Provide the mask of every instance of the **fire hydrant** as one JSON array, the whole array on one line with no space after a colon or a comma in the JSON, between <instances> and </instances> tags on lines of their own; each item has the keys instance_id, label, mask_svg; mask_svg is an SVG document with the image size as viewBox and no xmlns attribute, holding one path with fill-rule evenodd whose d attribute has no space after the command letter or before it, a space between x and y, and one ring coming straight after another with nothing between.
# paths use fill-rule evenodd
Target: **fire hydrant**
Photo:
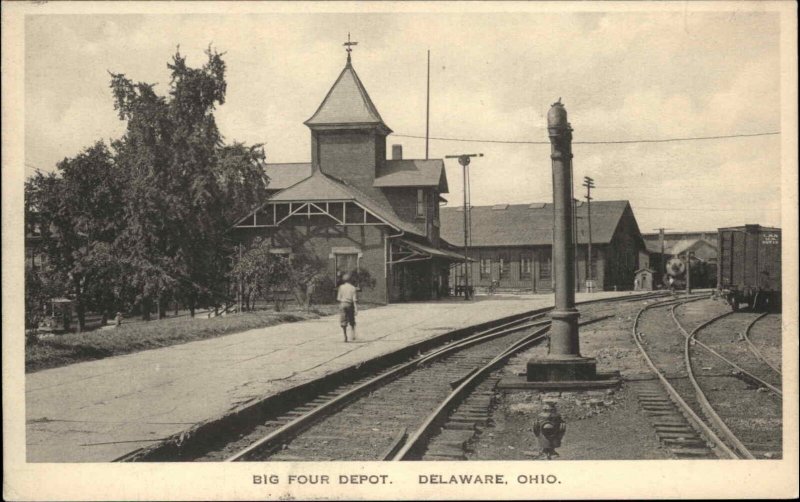
<instances>
[{"instance_id":1,"label":"fire hydrant","mask_svg":"<svg viewBox=\"0 0 800 502\"><path fill-rule=\"evenodd\" d=\"M566 431L566 424L556 409L554 402L545 402L546 409L541 412L534 423L533 431L538 441L542 452L548 460L553 456L559 456L554 448L560 447L562 439Z\"/></svg>"}]
</instances>

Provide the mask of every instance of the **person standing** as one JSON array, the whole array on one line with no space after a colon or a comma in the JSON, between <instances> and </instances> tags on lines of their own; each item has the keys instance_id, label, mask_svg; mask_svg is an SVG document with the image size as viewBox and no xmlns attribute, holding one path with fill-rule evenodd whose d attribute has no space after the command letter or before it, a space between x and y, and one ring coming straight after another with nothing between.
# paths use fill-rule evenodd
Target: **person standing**
<instances>
[{"instance_id":1,"label":"person standing","mask_svg":"<svg viewBox=\"0 0 800 502\"><path fill-rule=\"evenodd\" d=\"M344 341L348 343L347 332L347 325L351 325L352 335L352 340L356 340L355 324L356 326L355 317L357 313L357 289L351 282L350 274L346 274L342 277L343 283L338 287L337 294L337 298L340 308L340 324L342 328L344 336Z\"/></svg>"}]
</instances>

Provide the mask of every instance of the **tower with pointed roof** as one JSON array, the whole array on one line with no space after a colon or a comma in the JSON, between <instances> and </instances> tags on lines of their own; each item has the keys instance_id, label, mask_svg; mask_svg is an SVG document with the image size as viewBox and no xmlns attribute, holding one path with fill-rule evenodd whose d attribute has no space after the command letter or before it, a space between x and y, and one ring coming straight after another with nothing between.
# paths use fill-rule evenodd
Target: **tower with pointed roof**
<instances>
[{"instance_id":1,"label":"tower with pointed roof","mask_svg":"<svg viewBox=\"0 0 800 502\"><path fill-rule=\"evenodd\" d=\"M330 278L338 281L345 272L375 279L373 284L358 295L365 300L381 303L397 301L431 299L442 295L448 281L450 265L463 259L451 245L441 240L439 234L439 205L448 189L444 164L441 159L403 159L402 145L393 145L391 159L387 159L386 137L393 132L385 123L353 67L350 51L355 43L348 38L346 64L315 112L305 123L311 131L311 162L267 164L265 169L270 181L265 202L234 224L235 234L242 244L249 245L256 237L265 238L278 250L287 253L310 252L328 264Z\"/></svg>"},{"instance_id":2,"label":"tower with pointed roof","mask_svg":"<svg viewBox=\"0 0 800 502\"><path fill-rule=\"evenodd\" d=\"M392 131L385 123L366 90L355 70L349 52L344 68L314 114L304 123L311 129L312 165L319 168L323 173L348 181L362 190L371 191L378 170L386 158L386 138Z\"/></svg>"}]
</instances>

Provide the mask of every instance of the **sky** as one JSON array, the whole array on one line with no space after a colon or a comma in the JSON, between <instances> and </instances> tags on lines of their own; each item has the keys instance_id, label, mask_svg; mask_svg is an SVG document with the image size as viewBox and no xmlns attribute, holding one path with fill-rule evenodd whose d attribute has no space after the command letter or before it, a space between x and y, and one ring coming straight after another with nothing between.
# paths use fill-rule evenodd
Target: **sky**
<instances>
[{"instance_id":1,"label":"sky","mask_svg":"<svg viewBox=\"0 0 800 502\"><path fill-rule=\"evenodd\" d=\"M424 141L399 135L425 135L426 51L431 50L430 136L435 137L547 142L546 110L560 97L567 108L575 141L610 141L780 132L780 30L778 14L765 12L511 13L303 13L144 15L29 15L25 22L25 173L54 170L57 161L75 155L97 140L121 137L125 127L114 110L108 71L122 73L137 81L157 83L156 90L165 94L169 81L167 63L178 46L192 66L202 65L209 44L225 54L228 89L226 102L215 113L225 140L264 144L269 162L301 162L310 160L310 132L302 123L312 115L345 64L344 43L349 32L356 42L352 63L387 125L394 130L387 143L403 145L405 158L425 158ZM575 181L590 175L595 181L594 200L630 200L642 233L662 227L675 231L706 230L748 223L780 225L781 135L664 143L573 145ZM463 153L484 153L470 168L472 205L544 202L552 200L549 146L430 140L430 158ZM449 207L462 205L462 172L457 162L448 159Z\"/></svg>"}]
</instances>

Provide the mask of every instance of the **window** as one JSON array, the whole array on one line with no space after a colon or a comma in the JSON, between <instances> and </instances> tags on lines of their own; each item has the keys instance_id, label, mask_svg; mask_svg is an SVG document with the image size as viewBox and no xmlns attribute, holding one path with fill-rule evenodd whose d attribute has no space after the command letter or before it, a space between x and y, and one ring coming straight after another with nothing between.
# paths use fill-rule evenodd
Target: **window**
<instances>
[{"instance_id":1,"label":"window","mask_svg":"<svg viewBox=\"0 0 800 502\"><path fill-rule=\"evenodd\" d=\"M551 264L552 266L551 258L551 254L548 249L548 251L542 253L540 259L539 271L539 275L540 279L551 279Z\"/></svg>"},{"instance_id":2,"label":"window","mask_svg":"<svg viewBox=\"0 0 800 502\"><path fill-rule=\"evenodd\" d=\"M358 253L338 253L334 255L335 259L336 280L337 286L344 274L352 274L358 271Z\"/></svg>"},{"instance_id":3,"label":"window","mask_svg":"<svg viewBox=\"0 0 800 502\"><path fill-rule=\"evenodd\" d=\"M482 279L487 278L491 278L491 264L492 262L490 258L480 258L480 278Z\"/></svg>"},{"instance_id":4,"label":"window","mask_svg":"<svg viewBox=\"0 0 800 502\"><path fill-rule=\"evenodd\" d=\"M424 189L417 189L416 218L425 218L426 200L426 194Z\"/></svg>"},{"instance_id":5,"label":"window","mask_svg":"<svg viewBox=\"0 0 800 502\"><path fill-rule=\"evenodd\" d=\"M510 274L510 265L509 260L507 255L501 254L499 258L499 273L500 279L505 279L509 278Z\"/></svg>"},{"instance_id":6,"label":"window","mask_svg":"<svg viewBox=\"0 0 800 502\"><path fill-rule=\"evenodd\" d=\"M527 279L531 278L532 263L530 255L524 254L520 254L520 279Z\"/></svg>"}]
</instances>

